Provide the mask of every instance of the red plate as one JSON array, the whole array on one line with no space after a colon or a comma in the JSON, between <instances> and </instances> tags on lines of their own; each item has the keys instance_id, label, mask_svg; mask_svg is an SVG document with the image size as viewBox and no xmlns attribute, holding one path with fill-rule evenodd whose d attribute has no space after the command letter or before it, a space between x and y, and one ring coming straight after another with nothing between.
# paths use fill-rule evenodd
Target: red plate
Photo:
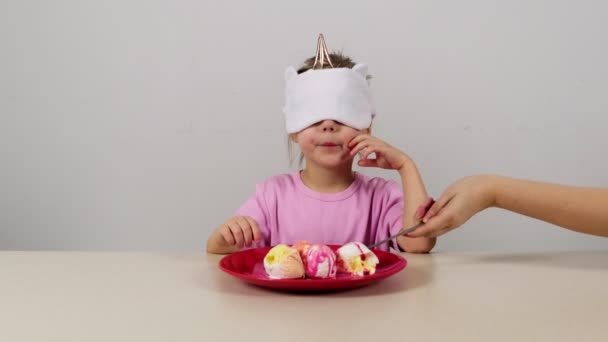
<instances>
[{"instance_id":1,"label":"red plate","mask_svg":"<svg viewBox=\"0 0 608 342\"><path fill-rule=\"evenodd\" d=\"M355 288L374 283L386 278L404 269L407 264L406 260L401 256L396 254L379 250L373 250L379 259L379 263L377 266L376 273L372 275L358 276L343 274L338 274L336 278L318 279L270 279L264 268L263 259L271 248L271 246L240 251L224 257L220 260L219 266L224 272L241 279L249 283L268 288L291 291L328 291ZM330 246L334 251L341 246Z\"/></svg>"}]
</instances>

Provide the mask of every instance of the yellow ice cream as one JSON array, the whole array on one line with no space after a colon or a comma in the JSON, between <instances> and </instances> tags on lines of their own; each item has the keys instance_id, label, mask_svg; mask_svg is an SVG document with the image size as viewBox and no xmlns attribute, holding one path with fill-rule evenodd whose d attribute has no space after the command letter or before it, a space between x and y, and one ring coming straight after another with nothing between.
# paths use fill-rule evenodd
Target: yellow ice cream
<instances>
[{"instance_id":1,"label":"yellow ice cream","mask_svg":"<svg viewBox=\"0 0 608 342\"><path fill-rule=\"evenodd\" d=\"M279 244L271 249L264 258L264 266L266 271L270 278L275 279L287 279L300 278L304 277L305 273L303 262L297 249L288 246L284 244Z\"/></svg>"}]
</instances>

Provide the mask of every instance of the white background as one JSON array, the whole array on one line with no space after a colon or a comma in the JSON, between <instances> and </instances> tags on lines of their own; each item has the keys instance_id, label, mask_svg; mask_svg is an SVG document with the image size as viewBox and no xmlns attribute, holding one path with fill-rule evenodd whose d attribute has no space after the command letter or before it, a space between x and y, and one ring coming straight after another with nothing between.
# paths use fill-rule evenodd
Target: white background
<instances>
[{"instance_id":1,"label":"white background","mask_svg":"<svg viewBox=\"0 0 608 342\"><path fill-rule=\"evenodd\" d=\"M431 194L437 197L450 182L469 174L492 173L578 185L608 186L608 159L605 154L608 101L607 3L600 1L470 1L195 1L91 0L23 1L10 0L0 3L0 249L171 250L203 250L208 234L253 193L255 183L277 173L289 171L282 114L283 70L288 65L296 66L315 52L317 33L325 33L328 46L369 64L379 115L374 125L374 133L415 158ZM473 218L464 227L440 239L436 251L608 249L607 239L576 234L538 221L497 210L489 210ZM391 171L363 170L366 174L397 178Z\"/></svg>"}]
</instances>

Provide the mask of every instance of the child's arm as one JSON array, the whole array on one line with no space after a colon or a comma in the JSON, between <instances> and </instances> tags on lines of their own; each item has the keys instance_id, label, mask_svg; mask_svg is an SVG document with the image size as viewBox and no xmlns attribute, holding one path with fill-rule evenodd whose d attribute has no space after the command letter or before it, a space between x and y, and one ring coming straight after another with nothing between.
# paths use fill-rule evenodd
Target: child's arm
<instances>
[{"instance_id":1,"label":"child's arm","mask_svg":"<svg viewBox=\"0 0 608 342\"><path fill-rule=\"evenodd\" d=\"M239 250L243 247L247 247L251 246L253 242L259 242L261 239L261 235L259 227L255 220L250 217L244 216L235 216L221 225L212 233L207 242L207 252L217 254L227 254L235 252Z\"/></svg>"},{"instance_id":2,"label":"child's arm","mask_svg":"<svg viewBox=\"0 0 608 342\"><path fill-rule=\"evenodd\" d=\"M403 227L408 229L421 221L415 217L416 210L428 197L423 181L417 168L413 160L409 159L403 164L402 168L398 170L401 177L404 199L404 204ZM397 237L397 242L402 249L409 252L418 253L426 253L432 250L436 242L436 238L414 238L405 236Z\"/></svg>"},{"instance_id":3,"label":"child's arm","mask_svg":"<svg viewBox=\"0 0 608 342\"><path fill-rule=\"evenodd\" d=\"M497 176L482 176L465 177L449 186L424 217L425 225L411 234L413 236L438 236L460 226L475 214L489 207L497 207L538 219L575 231L588 234L603 236L608 236L608 189L576 187L515 179Z\"/></svg>"},{"instance_id":4,"label":"child's arm","mask_svg":"<svg viewBox=\"0 0 608 342\"><path fill-rule=\"evenodd\" d=\"M357 165L365 167L380 167L380 168L397 170L401 176L403 191L404 203L403 227L408 228L419 222L415 215L417 208L427 199L427 194L423 182L414 162L411 158L401 151L379 139L366 134L362 134L354 138L348 145L352 148L351 157L360 152L364 153ZM404 250L408 252L419 253L425 253L431 251L437 240L433 237L424 237L414 238L401 236L397 240L399 246ZM367 159L371 153L376 153L376 159Z\"/></svg>"},{"instance_id":5,"label":"child's arm","mask_svg":"<svg viewBox=\"0 0 608 342\"><path fill-rule=\"evenodd\" d=\"M217 228L209 237L207 243L207 252L219 254L227 254L235 252L244 247L250 247L254 242L258 248L264 239L269 237L269 233L267 227L267 211L264 206L265 200L264 194L267 193L265 183L261 183L256 186L256 192L236 211L235 216L231 218Z\"/></svg>"}]
</instances>

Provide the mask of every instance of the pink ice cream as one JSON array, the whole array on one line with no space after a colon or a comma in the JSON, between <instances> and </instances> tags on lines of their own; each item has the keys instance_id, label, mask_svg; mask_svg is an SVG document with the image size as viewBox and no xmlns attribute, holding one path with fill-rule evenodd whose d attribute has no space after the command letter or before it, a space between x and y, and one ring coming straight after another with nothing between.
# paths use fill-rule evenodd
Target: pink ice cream
<instances>
[{"instance_id":1,"label":"pink ice cream","mask_svg":"<svg viewBox=\"0 0 608 342\"><path fill-rule=\"evenodd\" d=\"M303 256L302 258L304 262L306 276L312 278L331 278L335 277L337 271L336 256L330 247L323 245L310 245L309 247L304 249Z\"/></svg>"}]
</instances>

